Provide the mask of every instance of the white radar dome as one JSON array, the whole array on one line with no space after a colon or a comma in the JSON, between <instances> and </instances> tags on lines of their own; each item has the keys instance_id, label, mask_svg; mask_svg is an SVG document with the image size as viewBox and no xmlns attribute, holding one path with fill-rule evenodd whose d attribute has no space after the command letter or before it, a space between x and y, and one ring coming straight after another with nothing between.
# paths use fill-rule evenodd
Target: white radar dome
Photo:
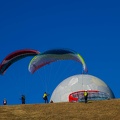
<instances>
[{"instance_id":1,"label":"white radar dome","mask_svg":"<svg viewBox=\"0 0 120 120\"><path fill-rule=\"evenodd\" d=\"M75 75L68 78L64 80L56 87L51 96L50 101L52 100L54 102L69 102L70 100L70 96L74 97L77 93L77 97L79 94L79 96L83 94L81 93L86 90L90 93L89 95L89 99L94 98L103 98L108 99L115 98L113 93L112 91L107 84L100 79L94 76L86 74L82 74L78 75ZM79 97L79 99L82 99L82 97Z\"/></svg>"}]
</instances>

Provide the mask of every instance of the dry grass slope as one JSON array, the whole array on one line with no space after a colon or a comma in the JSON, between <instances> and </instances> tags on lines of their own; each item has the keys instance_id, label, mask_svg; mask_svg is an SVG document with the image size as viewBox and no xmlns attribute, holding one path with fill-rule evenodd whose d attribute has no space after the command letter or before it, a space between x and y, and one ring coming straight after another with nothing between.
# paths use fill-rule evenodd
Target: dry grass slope
<instances>
[{"instance_id":1,"label":"dry grass slope","mask_svg":"<svg viewBox=\"0 0 120 120\"><path fill-rule=\"evenodd\" d=\"M22 105L14 105L0 106L0 120L120 120L120 99L113 99L113 100L95 101L88 102L87 104L83 103L60 103L42 104L36 104L28 105L30 104Z\"/></svg>"}]
</instances>

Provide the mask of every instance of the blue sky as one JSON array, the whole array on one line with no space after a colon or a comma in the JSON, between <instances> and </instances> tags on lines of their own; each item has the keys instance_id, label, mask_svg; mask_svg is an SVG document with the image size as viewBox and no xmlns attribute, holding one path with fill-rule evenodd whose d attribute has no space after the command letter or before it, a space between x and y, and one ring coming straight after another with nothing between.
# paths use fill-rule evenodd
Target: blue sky
<instances>
[{"instance_id":1,"label":"blue sky","mask_svg":"<svg viewBox=\"0 0 120 120\"><path fill-rule=\"evenodd\" d=\"M119 55L120 47L120 4L119 0L113 0L115 1L107 0L48 0L42 1L44 0L19 0L21 1L13 0L7 0L3 1L0 1L0 45L1 43L0 52L0 62L10 53L16 50L28 48L35 49L41 52L51 49L58 48L67 48L71 49L80 53L84 59L87 65L88 69L88 74L95 76L103 80L112 90L117 98L120 98L120 86L119 88L120 80L119 70L120 66L120 53ZM2 104L2 101L5 97L8 101L8 104L20 104L21 102L19 99L22 93L26 95L26 101L28 104L39 103L43 103L42 97L45 90L51 95L56 86L63 80L67 77L76 74L81 74L82 68L81 64L77 63L73 61L63 61L54 63L39 70L33 74L30 74L28 70L28 65L32 57L27 57L17 62L10 66L4 75L0 77L0 104Z\"/></svg>"}]
</instances>

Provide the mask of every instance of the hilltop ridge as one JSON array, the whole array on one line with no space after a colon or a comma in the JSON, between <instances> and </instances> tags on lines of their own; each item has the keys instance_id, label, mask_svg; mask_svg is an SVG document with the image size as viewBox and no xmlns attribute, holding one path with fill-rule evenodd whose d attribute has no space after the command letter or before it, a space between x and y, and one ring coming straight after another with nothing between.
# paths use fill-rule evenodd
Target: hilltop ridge
<instances>
[{"instance_id":1,"label":"hilltop ridge","mask_svg":"<svg viewBox=\"0 0 120 120\"><path fill-rule=\"evenodd\" d=\"M83 103L71 103L67 102L63 103L58 103L40 104L34 104L16 105L12 105L0 106L0 120L119 120L120 118L120 99L110 99L112 100L94 101L89 101L87 104Z\"/></svg>"}]
</instances>

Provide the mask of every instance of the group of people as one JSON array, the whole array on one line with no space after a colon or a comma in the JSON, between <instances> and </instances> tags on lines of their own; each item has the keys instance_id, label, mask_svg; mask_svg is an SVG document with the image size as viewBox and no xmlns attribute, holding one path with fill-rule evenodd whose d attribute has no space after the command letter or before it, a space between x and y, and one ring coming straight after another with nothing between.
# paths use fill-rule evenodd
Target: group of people
<instances>
[{"instance_id":1,"label":"group of people","mask_svg":"<svg viewBox=\"0 0 120 120\"><path fill-rule=\"evenodd\" d=\"M48 98L49 94L45 92L44 93L43 95L44 103L49 103ZM88 97L88 93L86 89L84 92L84 99L86 104L88 100L87 101ZM22 104L25 104L25 95L22 95L20 99ZM7 100L5 98L3 101L3 105L7 105ZM53 103L53 101L50 101L50 103Z\"/></svg>"},{"instance_id":2,"label":"group of people","mask_svg":"<svg viewBox=\"0 0 120 120\"><path fill-rule=\"evenodd\" d=\"M25 95L22 95L20 99L22 104L25 104ZM7 101L6 98L4 98L3 103L3 105L7 105Z\"/></svg>"},{"instance_id":3,"label":"group of people","mask_svg":"<svg viewBox=\"0 0 120 120\"><path fill-rule=\"evenodd\" d=\"M43 96L44 101L45 103L49 103L48 98L49 94L45 92ZM26 100L25 95L21 95L21 98L20 99L22 104L25 104L26 102ZM6 98L4 98L3 103L3 105L7 105L7 101ZM53 101L50 102L53 103Z\"/></svg>"},{"instance_id":4,"label":"group of people","mask_svg":"<svg viewBox=\"0 0 120 120\"><path fill-rule=\"evenodd\" d=\"M88 101L88 93L86 89L84 92L84 100L86 104ZM48 103L48 95L50 95L45 92L43 96L43 98L45 103ZM53 103L52 99L50 102L51 103Z\"/></svg>"}]
</instances>

